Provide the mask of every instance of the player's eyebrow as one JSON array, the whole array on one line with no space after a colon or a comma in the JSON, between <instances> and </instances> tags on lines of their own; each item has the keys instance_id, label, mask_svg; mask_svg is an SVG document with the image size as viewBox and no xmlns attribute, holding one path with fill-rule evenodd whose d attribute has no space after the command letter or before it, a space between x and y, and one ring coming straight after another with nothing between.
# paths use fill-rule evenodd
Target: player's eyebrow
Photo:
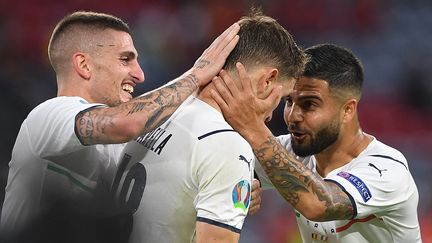
<instances>
[{"instance_id":1,"label":"player's eyebrow","mask_svg":"<svg viewBox=\"0 0 432 243\"><path fill-rule=\"evenodd\" d=\"M322 99L320 96L316 95L299 95L296 97L300 100L313 99L323 100Z\"/></svg>"},{"instance_id":2,"label":"player's eyebrow","mask_svg":"<svg viewBox=\"0 0 432 243\"><path fill-rule=\"evenodd\" d=\"M303 100L313 99L321 101L323 100L321 94L311 91L313 92L298 92L298 91L290 94L292 98L292 99Z\"/></svg>"},{"instance_id":3,"label":"player's eyebrow","mask_svg":"<svg viewBox=\"0 0 432 243\"><path fill-rule=\"evenodd\" d=\"M96 44L97 47L103 47L106 45L102 44ZM112 47L116 45L114 44L108 44L107 46L108 46Z\"/></svg>"},{"instance_id":4,"label":"player's eyebrow","mask_svg":"<svg viewBox=\"0 0 432 243\"><path fill-rule=\"evenodd\" d=\"M134 59L138 57L138 56L135 52L131 51L124 51L120 53L120 56L125 56L129 58L130 59Z\"/></svg>"}]
</instances>

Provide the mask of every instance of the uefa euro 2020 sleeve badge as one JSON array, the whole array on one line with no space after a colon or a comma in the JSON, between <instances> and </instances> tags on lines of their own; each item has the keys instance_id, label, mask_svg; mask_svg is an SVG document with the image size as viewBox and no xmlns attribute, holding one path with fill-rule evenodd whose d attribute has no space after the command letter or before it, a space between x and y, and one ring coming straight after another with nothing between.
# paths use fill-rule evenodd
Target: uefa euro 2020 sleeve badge
<instances>
[{"instance_id":1,"label":"uefa euro 2020 sleeve badge","mask_svg":"<svg viewBox=\"0 0 432 243\"><path fill-rule=\"evenodd\" d=\"M232 199L234 204L234 208L239 208L246 212L249 206L250 202L251 189L250 184L247 180L240 180L234 187L232 193Z\"/></svg>"}]
</instances>

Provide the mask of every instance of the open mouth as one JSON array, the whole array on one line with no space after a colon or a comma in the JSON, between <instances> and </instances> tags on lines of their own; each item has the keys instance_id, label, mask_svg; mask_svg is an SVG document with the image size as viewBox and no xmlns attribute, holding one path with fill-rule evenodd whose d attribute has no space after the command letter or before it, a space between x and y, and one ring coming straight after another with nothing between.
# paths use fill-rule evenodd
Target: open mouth
<instances>
[{"instance_id":1,"label":"open mouth","mask_svg":"<svg viewBox=\"0 0 432 243\"><path fill-rule=\"evenodd\" d=\"M132 94L134 91L134 87L132 85L128 84L122 84L122 87L123 91L128 92L130 94Z\"/></svg>"},{"instance_id":2,"label":"open mouth","mask_svg":"<svg viewBox=\"0 0 432 243\"><path fill-rule=\"evenodd\" d=\"M296 140L302 140L304 139L306 135L305 133L295 132L291 132L291 136Z\"/></svg>"}]
</instances>

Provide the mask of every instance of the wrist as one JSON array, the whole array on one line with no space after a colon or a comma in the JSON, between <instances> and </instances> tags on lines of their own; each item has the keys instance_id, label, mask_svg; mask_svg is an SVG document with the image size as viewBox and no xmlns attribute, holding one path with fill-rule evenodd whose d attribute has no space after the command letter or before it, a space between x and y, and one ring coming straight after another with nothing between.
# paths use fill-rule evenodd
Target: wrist
<instances>
[{"instance_id":1,"label":"wrist","mask_svg":"<svg viewBox=\"0 0 432 243\"><path fill-rule=\"evenodd\" d=\"M272 132L269 129L265 124L262 124L254 129L250 129L240 134L242 134L242 135L245 139L251 146L254 149L258 147L267 140L269 136L273 136Z\"/></svg>"},{"instance_id":2,"label":"wrist","mask_svg":"<svg viewBox=\"0 0 432 243\"><path fill-rule=\"evenodd\" d=\"M187 72L192 75L196 78L196 84L198 88L201 88L208 84L214 76L210 76L208 73L212 71L207 69L209 68L204 68L207 63L203 66L201 65L197 65L200 63L196 64Z\"/></svg>"},{"instance_id":3,"label":"wrist","mask_svg":"<svg viewBox=\"0 0 432 243\"><path fill-rule=\"evenodd\" d=\"M181 78L188 82L195 87L196 91L200 86L199 85L199 77L196 73L196 72L193 67L192 69L189 70L182 75Z\"/></svg>"}]
</instances>

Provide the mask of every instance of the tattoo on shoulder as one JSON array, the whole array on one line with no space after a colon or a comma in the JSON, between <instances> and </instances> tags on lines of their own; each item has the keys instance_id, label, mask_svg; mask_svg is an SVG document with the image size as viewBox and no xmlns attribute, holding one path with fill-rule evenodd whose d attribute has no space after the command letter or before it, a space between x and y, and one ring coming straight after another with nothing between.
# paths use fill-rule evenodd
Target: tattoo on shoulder
<instances>
[{"instance_id":1,"label":"tattoo on shoulder","mask_svg":"<svg viewBox=\"0 0 432 243\"><path fill-rule=\"evenodd\" d=\"M81 139L84 139L92 136L94 126L93 125L93 121L90 117L90 112L88 111L80 113L76 117L76 130Z\"/></svg>"},{"instance_id":2,"label":"tattoo on shoulder","mask_svg":"<svg viewBox=\"0 0 432 243\"><path fill-rule=\"evenodd\" d=\"M319 200L325 204L326 212L323 216L322 220L347 219L353 217L353 206L347 195L335 183L324 181L322 178L311 171L302 163L296 160L293 155L288 152L272 135L262 144L253 150L257 158L261 163L269 178L284 198L295 207L297 204L301 203L300 194L309 193L314 194Z\"/></svg>"},{"instance_id":3,"label":"tattoo on shoulder","mask_svg":"<svg viewBox=\"0 0 432 243\"><path fill-rule=\"evenodd\" d=\"M103 143L105 138L110 136L108 135L106 130L109 126L113 126L113 114L108 113L105 108L96 108L84 111L78 114L76 117L75 123L77 134L81 142L85 145L89 145L97 143Z\"/></svg>"}]
</instances>

